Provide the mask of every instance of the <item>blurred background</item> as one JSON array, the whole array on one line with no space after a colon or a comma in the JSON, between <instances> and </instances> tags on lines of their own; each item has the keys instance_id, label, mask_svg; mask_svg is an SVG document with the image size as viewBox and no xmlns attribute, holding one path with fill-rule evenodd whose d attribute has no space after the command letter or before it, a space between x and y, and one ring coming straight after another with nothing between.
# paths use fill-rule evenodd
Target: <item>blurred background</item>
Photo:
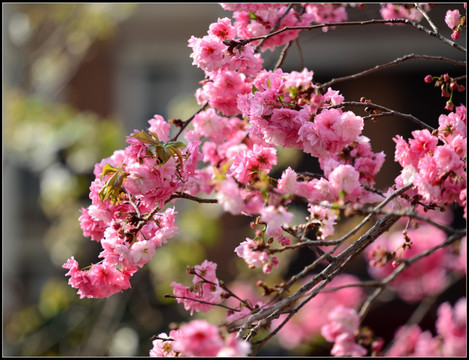
<instances>
[{"instance_id":1,"label":"blurred background","mask_svg":"<svg viewBox=\"0 0 469 360\"><path fill-rule=\"evenodd\" d=\"M186 120L199 108L193 96L204 73L193 66L187 42L190 36L203 37L213 21L232 14L214 3L150 3L136 4L90 3L78 4L2 3L3 174L2 179L2 286L3 356L146 356L151 348L151 336L170 330L170 323L188 319L186 310L163 296L172 293L171 280L187 284L192 280L185 273L186 266L200 264L205 258L217 262L219 277L227 283L236 278L254 282L260 273L249 269L233 254L234 249L250 232L248 219L222 214L219 206L177 202L179 234L157 252L154 259L132 278L132 289L105 299L80 299L68 284L62 264L72 255L83 265L98 261L99 245L83 237L78 220L80 208L89 206L88 192L94 164L125 145L125 136L135 129L144 129L154 114ZM314 71L315 80L320 82L355 73L409 54L444 56L457 60L466 60L464 54L412 28L378 25L367 27L343 27L324 33L320 30L301 33L301 53L292 45L283 67L284 71L301 70L303 65ZM446 72L455 77L466 74L464 68L437 62L412 61L356 80L334 85L349 100L358 101L362 95L376 103L417 117L435 127L446 100L440 97L439 90L423 82L425 74L439 75ZM386 163L377 180L380 188L390 186L399 169L393 162L393 135L415 130L417 126L395 118L383 119L378 124L369 123L365 129L374 150L387 152ZM286 165L313 172L318 165L297 152L286 150L280 154L277 176ZM446 8L463 10L462 4L444 4L434 5L429 14L446 37L452 34L443 21ZM349 9L349 20L379 18L378 6L367 5L364 9ZM273 68L280 53L267 51L263 54L266 69ZM287 354L273 342L265 350L265 354ZM223 311L207 315L215 321L222 321ZM281 268L272 275L278 277L292 269ZM453 101L458 106L465 96L457 93ZM296 254L295 267L307 260ZM402 305L400 312L404 316L413 310ZM299 222L306 215L298 209ZM363 265L357 264L357 271L363 271ZM459 44L466 41L464 32Z\"/></svg>"}]
</instances>

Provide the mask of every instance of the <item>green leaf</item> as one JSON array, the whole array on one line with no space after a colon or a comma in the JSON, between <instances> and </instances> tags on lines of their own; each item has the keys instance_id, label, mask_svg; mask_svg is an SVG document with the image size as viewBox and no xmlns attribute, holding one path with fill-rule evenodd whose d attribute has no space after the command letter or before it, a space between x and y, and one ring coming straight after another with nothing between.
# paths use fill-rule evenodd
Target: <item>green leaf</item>
<instances>
[{"instance_id":1,"label":"green leaf","mask_svg":"<svg viewBox=\"0 0 469 360\"><path fill-rule=\"evenodd\" d=\"M103 187L99 192L99 196L102 202L110 198L113 204L117 204L120 200L120 196L122 192L121 187L125 179L125 173L120 168L119 170L114 172L114 173L106 182Z\"/></svg>"},{"instance_id":2,"label":"green leaf","mask_svg":"<svg viewBox=\"0 0 469 360\"><path fill-rule=\"evenodd\" d=\"M152 135L151 136L159 143L160 142L159 138L157 134L149 130L148 129L148 133Z\"/></svg>"},{"instance_id":3,"label":"green leaf","mask_svg":"<svg viewBox=\"0 0 469 360\"><path fill-rule=\"evenodd\" d=\"M153 137L146 132L144 131L139 131L131 136L129 136L137 139L143 143L155 145L159 144L158 143Z\"/></svg>"},{"instance_id":4,"label":"green leaf","mask_svg":"<svg viewBox=\"0 0 469 360\"><path fill-rule=\"evenodd\" d=\"M177 148L170 146L167 148L172 154L177 156L181 166L182 166L183 160L182 154L180 150Z\"/></svg>"},{"instance_id":5,"label":"green leaf","mask_svg":"<svg viewBox=\"0 0 469 360\"><path fill-rule=\"evenodd\" d=\"M102 171L100 179L102 180L102 178L106 175L113 173L115 173L118 169L114 167L109 164L105 164Z\"/></svg>"},{"instance_id":6,"label":"green leaf","mask_svg":"<svg viewBox=\"0 0 469 360\"><path fill-rule=\"evenodd\" d=\"M184 148L186 145L184 143L177 141L170 141L164 144L166 145L163 146L169 147L180 148Z\"/></svg>"},{"instance_id":7,"label":"green leaf","mask_svg":"<svg viewBox=\"0 0 469 360\"><path fill-rule=\"evenodd\" d=\"M162 146L157 146L156 149L158 156L161 162L159 165L160 166L161 166L167 162L171 157L171 153L166 147Z\"/></svg>"}]
</instances>

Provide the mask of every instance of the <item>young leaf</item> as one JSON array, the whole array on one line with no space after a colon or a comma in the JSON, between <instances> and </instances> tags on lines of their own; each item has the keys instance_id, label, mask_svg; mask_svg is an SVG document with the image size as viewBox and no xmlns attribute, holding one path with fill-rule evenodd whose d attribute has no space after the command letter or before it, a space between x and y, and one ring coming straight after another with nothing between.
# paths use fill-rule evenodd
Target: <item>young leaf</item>
<instances>
[{"instance_id":1,"label":"young leaf","mask_svg":"<svg viewBox=\"0 0 469 360\"><path fill-rule=\"evenodd\" d=\"M150 144L154 145L159 143L156 140L146 132L144 131L139 131L131 136L129 136L137 139L143 143Z\"/></svg>"}]
</instances>

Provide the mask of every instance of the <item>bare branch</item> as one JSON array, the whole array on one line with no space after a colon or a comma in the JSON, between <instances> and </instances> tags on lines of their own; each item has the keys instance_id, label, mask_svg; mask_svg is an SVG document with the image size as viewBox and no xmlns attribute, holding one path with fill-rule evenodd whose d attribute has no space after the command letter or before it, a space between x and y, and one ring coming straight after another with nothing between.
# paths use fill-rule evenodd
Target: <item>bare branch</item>
<instances>
[{"instance_id":1,"label":"bare branch","mask_svg":"<svg viewBox=\"0 0 469 360\"><path fill-rule=\"evenodd\" d=\"M391 282L400 274L407 268L419 260L425 257L430 255L439 249L444 248L448 246L456 241L460 239L465 235L465 231L458 231L448 237L448 239L439 245L432 248L426 250L410 259L401 260L401 264L388 276L382 280L382 284L368 297L362 306L359 312L359 316L363 319L369 309L371 305L382 292L385 288L385 286Z\"/></svg>"},{"instance_id":2,"label":"bare branch","mask_svg":"<svg viewBox=\"0 0 469 360\"><path fill-rule=\"evenodd\" d=\"M362 26L380 24L404 24L412 26L418 30L423 32L430 36L434 37L460 51L465 53L466 49L449 39L436 32L429 29L414 21L407 19L391 19L387 20L381 19L371 19L373 20L358 21L325 23L306 26L287 26L281 29L262 36L253 37L235 42L234 46L242 46L248 43L259 40L265 41L269 38L286 31L295 30L312 30L327 27L358 26Z\"/></svg>"},{"instance_id":3,"label":"bare branch","mask_svg":"<svg viewBox=\"0 0 469 360\"><path fill-rule=\"evenodd\" d=\"M291 41L287 43L282 50L278 60L275 66L274 67L274 71L280 67L281 67L288 52L288 50L290 47L292 43L292 41Z\"/></svg>"},{"instance_id":4,"label":"bare branch","mask_svg":"<svg viewBox=\"0 0 469 360\"><path fill-rule=\"evenodd\" d=\"M356 79L378 71L409 61L414 60L420 60L437 61L444 62L459 66L466 66L466 61L461 61L455 60L440 56L418 55L413 54L409 54L384 64L378 65L370 69L354 74L331 80L323 84L319 84L318 87L320 89L326 89L330 86L342 82Z\"/></svg>"},{"instance_id":5,"label":"bare branch","mask_svg":"<svg viewBox=\"0 0 469 360\"><path fill-rule=\"evenodd\" d=\"M209 203L214 204L219 202L215 199L205 199L194 196L184 193L174 193L168 200L168 202L174 199L178 199L178 198L191 200L200 203Z\"/></svg>"},{"instance_id":6,"label":"bare branch","mask_svg":"<svg viewBox=\"0 0 469 360\"><path fill-rule=\"evenodd\" d=\"M416 8L423 16L427 21L432 28L435 33L439 33L439 31L435 24L432 22L427 13L423 10L419 4L420 3L414 3L414 5Z\"/></svg>"},{"instance_id":7,"label":"bare branch","mask_svg":"<svg viewBox=\"0 0 469 360\"><path fill-rule=\"evenodd\" d=\"M357 106L373 108L385 111L389 115L397 116L403 118L408 119L431 132L433 132L435 129L414 116L410 114L405 114L385 107L381 105L379 105L369 102L345 101L345 102L335 105L328 107L331 108L335 108L345 106L347 105L352 106Z\"/></svg>"},{"instance_id":8,"label":"bare branch","mask_svg":"<svg viewBox=\"0 0 469 360\"><path fill-rule=\"evenodd\" d=\"M179 132L170 140L174 142L185 129L195 117L198 114L206 109L208 105L208 100L197 112L188 119L181 124Z\"/></svg>"}]
</instances>

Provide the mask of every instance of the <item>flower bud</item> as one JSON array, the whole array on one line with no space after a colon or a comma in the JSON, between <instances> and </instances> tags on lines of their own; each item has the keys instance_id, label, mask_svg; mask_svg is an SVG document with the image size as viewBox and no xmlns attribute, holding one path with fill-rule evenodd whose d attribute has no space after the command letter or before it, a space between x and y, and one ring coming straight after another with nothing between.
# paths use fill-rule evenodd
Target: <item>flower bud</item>
<instances>
[{"instance_id":1,"label":"flower bud","mask_svg":"<svg viewBox=\"0 0 469 360\"><path fill-rule=\"evenodd\" d=\"M454 109L454 103L450 100L449 99L446 103L445 109L451 111Z\"/></svg>"},{"instance_id":2,"label":"flower bud","mask_svg":"<svg viewBox=\"0 0 469 360\"><path fill-rule=\"evenodd\" d=\"M461 34L461 32L459 31L454 31L451 36L452 39L455 40L459 39Z\"/></svg>"},{"instance_id":3,"label":"flower bud","mask_svg":"<svg viewBox=\"0 0 469 360\"><path fill-rule=\"evenodd\" d=\"M426 75L424 79L425 82L427 83L431 83L433 81L433 77L430 75Z\"/></svg>"}]
</instances>

